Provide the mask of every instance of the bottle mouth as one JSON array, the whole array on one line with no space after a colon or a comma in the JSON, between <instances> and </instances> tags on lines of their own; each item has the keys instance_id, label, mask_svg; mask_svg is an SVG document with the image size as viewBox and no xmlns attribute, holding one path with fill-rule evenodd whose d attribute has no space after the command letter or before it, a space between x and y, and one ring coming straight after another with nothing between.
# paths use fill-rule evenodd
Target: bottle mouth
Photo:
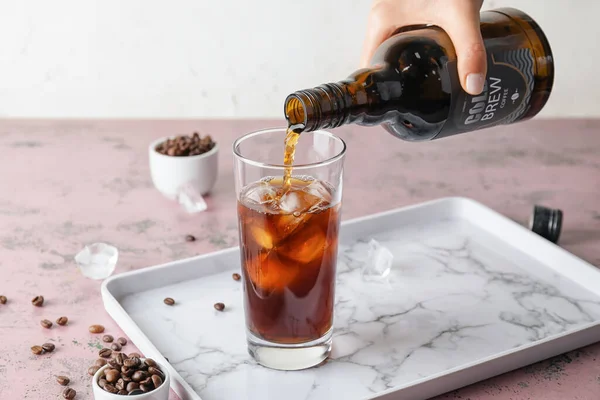
<instances>
[{"instance_id":1,"label":"bottle mouth","mask_svg":"<svg viewBox=\"0 0 600 400\"><path fill-rule=\"evenodd\" d=\"M306 105L311 103L307 99L303 99L303 94L298 92L290 95L285 99L284 108L285 117L287 121L289 129L297 133L300 133L306 130L308 118L306 110Z\"/></svg>"}]
</instances>

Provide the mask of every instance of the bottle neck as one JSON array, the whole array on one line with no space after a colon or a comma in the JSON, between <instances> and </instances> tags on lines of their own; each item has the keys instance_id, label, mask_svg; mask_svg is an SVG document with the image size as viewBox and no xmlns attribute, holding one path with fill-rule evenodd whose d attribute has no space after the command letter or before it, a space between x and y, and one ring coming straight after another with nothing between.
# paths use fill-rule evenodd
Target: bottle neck
<instances>
[{"instance_id":1,"label":"bottle neck","mask_svg":"<svg viewBox=\"0 0 600 400\"><path fill-rule=\"evenodd\" d=\"M296 132L308 132L320 129L332 129L348 123L351 115L352 107L358 104L359 99L365 98L365 96L357 96L357 92L363 90L362 86L353 81L347 82L329 83L314 88L298 91L291 94L285 100L284 111L289 127Z\"/></svg>"}]
</instances>

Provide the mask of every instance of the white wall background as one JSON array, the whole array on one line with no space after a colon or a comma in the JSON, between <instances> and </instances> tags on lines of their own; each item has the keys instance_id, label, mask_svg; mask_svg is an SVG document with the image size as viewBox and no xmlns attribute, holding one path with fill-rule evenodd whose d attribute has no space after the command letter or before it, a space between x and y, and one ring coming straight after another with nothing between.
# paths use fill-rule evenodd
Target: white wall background
<instances>
[{"instance_id":1,"label":"white wall background","mask_svg":"<svg viewBox=\"0 0 600 400\"><path fill-rule=\"evenodd\" d=\"M264 117L282 117L282 101L290 91L344 78L357 67L370 0L0 0L0 117ZM598 21L600 2L595 0L486 0L484 8L512 6L531 14L547 33L554 52L557 68L554 91L541 116L600 116L600 83L597 66L600 62L600 28Z\"/></svg>"}]
</instances>

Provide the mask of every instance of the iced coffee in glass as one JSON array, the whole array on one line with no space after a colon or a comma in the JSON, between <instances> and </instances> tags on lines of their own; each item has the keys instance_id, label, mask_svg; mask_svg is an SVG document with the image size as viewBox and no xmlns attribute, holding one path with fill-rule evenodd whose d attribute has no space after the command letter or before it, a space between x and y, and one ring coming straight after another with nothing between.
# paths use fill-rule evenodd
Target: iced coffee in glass
<instances>
[{"instance_id":1,"label":"iced coffee in glass","mask_svg":"<svg viewBox=\"0 0 600 400\"><path fill-rule=\"evenodd\" d=\"M286 129L275 129L252 133L238 139L234 144L236 189L238 201L238 216L248 350L257 362L269 368L288 370L304 369L319 364L328 357L331 347L335 286L335 278L342 192L342 178L345 142L326 131L305 132L295 146L293 169L283 163Z\"/></svg>"}]
</instances>

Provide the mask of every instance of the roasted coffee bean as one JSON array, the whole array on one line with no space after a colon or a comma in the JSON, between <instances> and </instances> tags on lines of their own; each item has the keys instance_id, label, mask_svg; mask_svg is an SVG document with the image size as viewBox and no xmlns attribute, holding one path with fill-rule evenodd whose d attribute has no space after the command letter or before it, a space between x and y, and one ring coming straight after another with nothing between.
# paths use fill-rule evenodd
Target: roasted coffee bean
<instances>
[{"instance_id":1,"label":"roasted coffee bean","mask_svg":"<svg viewBox=\"0 0 600 400\"><path fill-rule=\"evenodd\" d=\"M225 307L224 303L219 302L214 304L214 308L218 311L222 311L226 308Z\"/></svg>"},{"instance_id":2,"label":"roasted coffee bean","mask_svg":"<svg viewBox=\"0 0 600 400\"><path fill-rule=\"evenodd\" d=\"M103 388L107 392L115 394L119 392L118 391L112 384L108 383L106 383Z\"/></svg>"},{"instance_id":3,"label":"roasted coffee bean","mask_svg":"<svg viewBox=\"0 0 600 400\"><path fill-rule=\"evenodd\" d=\"M6 304L7 302L7 297L3 295L0 295L0 304Z\"/></svg>"},{"instance_id":4,"label":"roasted coffee bean","mask_svg":"<svg viewBox=\"0 0 600 400\"><path fill-rule=\"evenodd\" d=\"M105 359L101 358L95 361L94 365L101 367L107 364L107 361Z\"/></svg>"},{"instance_id":5,"label":"roasted coffee bean","mask_svg":"<svg viewBox=\"0 0 600 400\"><path fill-rule=\"evenodd\" d=\"M139 365L138 369L141 370L147 371L149 367L148 366L143 360L140 363L140 367Z\"/></svg>"},{"instance_id":6,"label":"roasted coffee bean","mask_svg":"<svg viewBox=\"0 0 600 400\"><path fill-rule=\"evenodd\" d=\"M151 377L149 377L145 379L144 380L139 382L139 384L140 386L145 385L151 385L152 383Z\"/></svg>"},{"instance_id":7,"label":"roasted coffee bean","mask_svg":"<svg viewBox=\"0 0 600 400\"><path fill-rule=\"evenodd\" d=\"M108 384L108 383L104 377L104 375L102 375L102 376L98 381L98 385L102 388L104 389L105 385Z\"/></svg>"},{"instance_id":8,"label":"roasted coffee bean","mask_svg":"<svg viewBox=\"0 0 600 400\"><path fill-rule=\"evenodd\" d=\"M122 337L119 337L117 340L118 343L122 346L128 345L127 344L128 342L126 338Z\"/></svg>"},{"instance_id":9,"label":"roasted coffee bean","mask_svg":"<svg viewBox=\"0 0 600 400\"><path fill-rule=\"evenodd\" d=\"M130 382L128 383L127 384L126 389L129 393L130 392L134 390L139 388L139 384L136 382Z\"/></svg>"},{"instance_id":10,"label":"roasted coffee bean","mask_svg":"<svg viewBox=\"0 0 600 400\"><path fill-rule=\"evenodd\" d=\"M66 386L70 383L70 379L68 377L64 376L57 376L56 379L58 384L63 385L61 386Z\"/></svg>"},{"instance_id":11,"label":"roasted coffee bean","mask_svg":"<svg viewBox=\"0 0 600 400\"><path fill-rule=\"evenodd\" d=\"M120 372L119 370L110 368L111 369L107 369L103 372L105 373L105 378L108 382L112 384L118 381L118 380L121 376Z\"/></svg>"},{"instance_id":12,"label":"roasted coffee bean","mask_svg":"<svg viewBox=\"0 0 600 400\"><path fill-rule=\"evenodd\" d=\"M122 378L124 381L124 382L128 383L132 381L131 377L129 376L123 376L123 375L122 373ZM132 373L134 372L133 370Z\"/></svg>"},{"instance_id":13,"label":"roasted coffee bean","mask_svg":"<svg viewBox=\"0 0 600 400\"><path fill-rule=\"evenodd\" d=\"M113 357L113 358L119 366L123 366L124 364L125 359L127 359L127 358L124 353L116 353Z\"/></svg>"},{"instance_id":14,"label":"roasted coffee bean","mask_svg":"<svg viewBox=\"0 0 600 400\"><path fill-rule=\"evenodd\" d=\"M143 394L144 392L140 389L135 389L131 391L130 390L128 394L129 396Z\"/></svg>"},{"instance_id":15,"label":"roasted coffee bean","mask_svg":"<svg viewBox=\"0 0 600 400\"><path fill-rule=\"evenodd\" d=\"M148 369L148 373L152 375L157 375L163 379L165 378L165 376L163 372L159 369L155 367L149 367Z\"/></svg>"},{"instance_id":16,"label":"roasted coffee bean","mask_svg":"<svg viewBox=\"0 0 600 400\"><path fill-rule=\"evenodd\" d=\"M109 360L108 359L107 363L111 368L116 369L120 369L121 366L118 363L116 359L113 358Z\"/></svg>"},{"instance_id":17,"label":"roasted coffee bean","mask_svg":"<svg viewBox=\"0 0 600 400\"><path fill-rule=\"evenodd\" d=\"M157 364L154 360L150 358L146 358L144 361L147 366L150 367L156 367L157 365Z\"/></svg>"},{"instance_id":18,"label":"roasted coffee bean","mask_svg":"<svg viewBox=\"0 0 600 400\"><path fill-rule=\"evenodd\" d=\"M109 358L112 354L112 350L107 348L104 348L99 351L99 356L103 358Z\"/></svg>"},{"instance_id":19,"label":"roasted coffee bean","mask_svg":"<svg viewBox=\"0 0 600 400\"><path fill-rule=\"evenodd\" d=\"M42 354L44 351L42 347L43 346L34 345L36 346L32 346L31 349L32 353L38 355Z\"/></svg>"},{"instance_id":20,"label":"roasted coffee bean","mask_svg":"<svg viewBox=\"0 0 600 400\"><path fill-rule=\"evenodd\" d=\"M236 273L234 273L233 272L232 277L235 281L239 281L241 278L240 274Z\"/></svg>"},{"instance_id":21,"label":"roasted coffee bean","mask_svg":"<svg viewBox=\"0 0 600 400\"><path fill-rule=\"evenodd\" d=\"M50 329L52 327L53 323L50 321L46 319L40 321L41 326L42 326L47 329Z\"/></svg>"},{"instance_id":22,"label":"roasted coffee bean","mask_svg":"<svg viewBox=\"0 0 600 400\"><path fill-rule=\"evenodd\" d=\"M120 390L116 393L119 395L128 395L128 392L126 390L122 389L123 390Z\"/></svg>"},{"instance_id":23,"label":"roasted coffee bean","mask_svg":"<svg viewBox=\"0 0 600 400\"><path fill-rule=\"evenodd\" d=\"M149 376L147 372L137 370L132 376L132 380L135 382L140 382L144 380Z\"/></svg>"},{"instance_id":24,"label":"roasted coffee bean","mask_svg":"<svg viewBox=\"0 0 600 400\"><path fill-rule=\"evenodd\" d=\"M140 385L140 389L145 393L152 391L155 388L150 384L146 384L144 385Z\"/></svg>"},{"instance_id":25,"label":"roasted coffee bean","mask_svg":"<svg viewBox=\"0 0 600 400\"><path fill-rule=\"evenodd\" d=\"M94 365L90 367L89 367L87 372L90 376L94 376L95 374L101 367Z\"/></svg>"},{"instance_id":26,"label":"roasted coffee bean","mask_svg":"<svg viewBox=\"0 0 600 400\"><path fill-rule=\"evenodd\" d=\"M113 336L107 334L102 337L102 341L108 343L114 342L112 341L114 340Z\"/></svg>"},{"instance_id":27,"label":"roasted coffee bean","mask_svg":"<svg viewBox=\"0 0 600 400\"><path fill-rule=\"evenodd\" d=\"M196 240L195 236L194 236L190 234L188 234L187 236L186 234L185 240L188 242L192 242Z\"/></svg>"},{"instance_id":28,"label":"roasted coffee bean","mask_svg":"<svg viewBox=\"0 0 600 400\"><path fill-rule=\"evenodd\" d=\"M31 301L34 306L38 307L42 307L42 306L44 302L44 297L42 296L37 296L33 298L32 301Z\"/></svg>"},{"instance_id":29,"label":"roasted coffee bean","mask_svg":"<svg viewBox=\"0 0 600 400\"><path fill-rule=\"evenodd\" d=\"M136 357L131 357L124 360L123 365L130 368L135 368L139 367L141 362L140 358Z\"/></svg>"},{"instance_id":30,"label":"roasted coffee bean","mask_svg":"<svg viewBox=\"0 0 600 400\"><path fill-rule=\"evenodd\" d=\"M52 343L45 343L40 347L46 352L53 352L55 349L55 345Z\"/></svg>"},{"instance_id":31,"label":"roasted coffee bean","mask_svg":"<svg viewBox=\"0 0 600 400\"><path fill-rule=\"evenodd\" d=\"M175 300L172 298L168 297L163 300L163 301L166 305L173 306L175 304Z\"/></svg>"},{"instance_id":32,"label":"roasted coffee bean","mask_svg":"<svg viewBox=\"0 0 600 400\"><path fill-rule=\"evenodd\" d=\"M124 366L121 367L121 372L122 376L129 377L131 377L135 371L135 369Z\"/></svg>"},{"instance_id":33,"label":"roasted coffee bean","mask_svg":"<svg viewBox=\"0 0 600 400\"><path fill-rule=\"evenodd\" d=\"M135 358L133 357L139 358L142 356L138 353L133 352L135 353L131 353L127 356L130 358Z\"/></svg>"},{"instance_id":34,"label":"roasted coffee bean","mask_svg":"<svg viewBox=\"0 0 600 400\"><path fill-rule=\"evenodd\" d=\"M57 324L61 326L65 326L68 322L68 318L65 316L61 316L63 317L59 317L56 321Z\"/></svg>"},{"instance_id":35,"label":"roasted coffee bean","mask_svg":"<svg viewBox=\"0 0 600 400\"><path fill-rule=\"evenodd\" d=\"M62 393L63 398L66 399L71 400L75 398L76 396L76 392L74 389L70 388L65 388Z\"/></svg>"},{"instance_id":36,"label":"roasted coffee bean","mask_svg":"<svg viewBox=\"0 0 600 400\"><path fill-rule=\"evenodd\" d=\"M96 324L95 325L91 325L89 328L89 332L94 334L103 333L105 329L104 326Z\"/></svg>"},{"instance_id":37,"label":"roasted coffee bean","mask_svg":"<svg viewBox=\"0 0 600 400\"><path fill-rule=\"evenodd\" d=\"M125 388L126 384L122 378L119 378L119 379L115 385L115 389L116 388L119 390L121 390Z\"/></svg>"},{"instance_id":38,"label":"roasted coffee bean","mask_svg":"<svg viewBox=\"0 0 600 400\"><path fill-rule=\"evenodd\" d=\"M159 376L157 375L152 375L152 377L151 377L154 387L157 388L163 383L163 379Z\"/></svg>"},{"instance_id":39,"label":"roasted coffee bean","mask_svg":"<svg viewBox=\"0 0 600 400\"><path fill-rule=\"evenodd\" d=\"M111 348L113 351L117 351L118 352L122 349L121 345L115 342L116 343L112 343Z\"/></svg>"}]
</instances>

